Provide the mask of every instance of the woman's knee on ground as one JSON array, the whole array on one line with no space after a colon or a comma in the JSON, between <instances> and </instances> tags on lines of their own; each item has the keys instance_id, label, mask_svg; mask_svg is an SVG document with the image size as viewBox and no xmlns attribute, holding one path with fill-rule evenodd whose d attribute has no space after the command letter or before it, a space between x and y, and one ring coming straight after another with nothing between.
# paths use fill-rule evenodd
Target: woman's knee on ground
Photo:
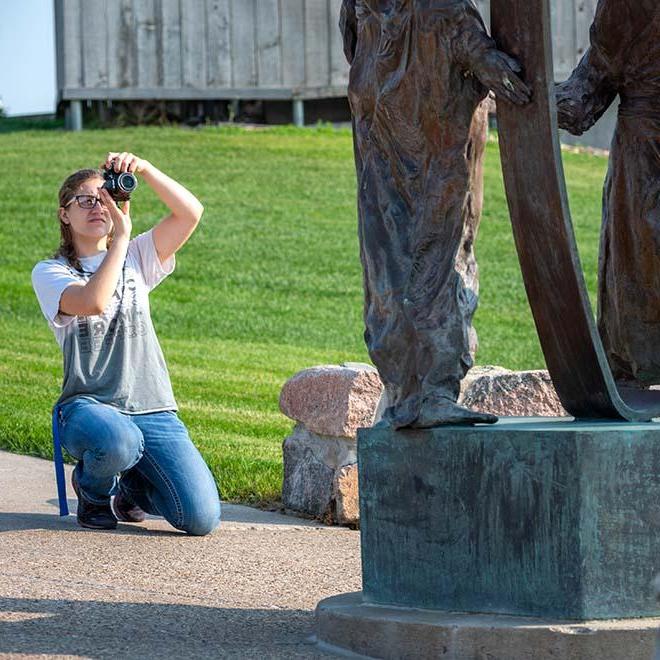
<instances>
[{"instance_id":1,"label":"woman's knee on ground","mask_svg":"<svg viewBox=\"0 0 660 660\"><path fill-rule=\"evenodd\" d=\"M179 528L190 535L197 536L203 536L208 534L218 527L220 522L221 510L219 498L216 495L215 499L210 497L205 499L200 499L192 503L190 510L184 518L183 523Z\"/></svg>"}]
</instances>

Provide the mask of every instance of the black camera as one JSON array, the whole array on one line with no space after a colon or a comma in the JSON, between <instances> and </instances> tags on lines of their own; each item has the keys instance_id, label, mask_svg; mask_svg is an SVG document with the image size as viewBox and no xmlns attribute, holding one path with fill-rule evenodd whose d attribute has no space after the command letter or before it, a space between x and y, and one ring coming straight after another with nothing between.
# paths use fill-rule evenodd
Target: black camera
<instances>
[{"instance_id":1,"label":"black camera","mask_svg":"<svg viewBox=\"0 0 660 660\"><path fill-rule=\"evenodd\" d=\"M112 198L117 202L125 201L129 200L131 195L137 187L138 183L135 175L129 172L115 172L113 164L108 168L104 169L103 176L105 180L102 187L108 190Z\"/></svg>"}]
</instances>

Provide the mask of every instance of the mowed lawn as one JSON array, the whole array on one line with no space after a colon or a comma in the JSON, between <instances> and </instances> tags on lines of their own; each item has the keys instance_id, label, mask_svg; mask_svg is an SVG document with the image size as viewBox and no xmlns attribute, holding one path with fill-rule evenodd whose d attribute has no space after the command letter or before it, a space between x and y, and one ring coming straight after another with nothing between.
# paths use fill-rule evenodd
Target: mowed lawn
<instances>
[{"instance_id":1,"label":"mowed lawn","mask_svg":"<svg viewBox=\"0 0 660 660\"><path fill-rule=\"evenodd\" d=\"M61 385L61 354L33 295L29 274L35 262L52 254L58 243L57 192L64 177L76 169L98 165L108 150L128 150L148 159L196 193L206 207L200 228L178 256L177 271L152 293L152 314L169 366L182 417L210 466L225 500L265 502L278 500L282 476L281 443L294 425L278 411L278 396L283 383L296 372L311 365L369 360L362 341L362 287L356 230L355 181L350 130L327 127L253 129L211 126L199 129L151 128L88 130L76 135L58 130L0 132L1 171L0 184L0 448L46 457L51 457L50 411ZM479 364L497 364L516 369L544 367L522 285L502 186L497 145L488 145L484 217L476 249L481 271L481 304L475 321L480 339ZM576 228L590 291L594 291L602 181L607 160L585 154L564 154ZM134 234L147 230L164 214L164 208L145 184L135 193L132 211Z\"/></svg>"}]
</instances>

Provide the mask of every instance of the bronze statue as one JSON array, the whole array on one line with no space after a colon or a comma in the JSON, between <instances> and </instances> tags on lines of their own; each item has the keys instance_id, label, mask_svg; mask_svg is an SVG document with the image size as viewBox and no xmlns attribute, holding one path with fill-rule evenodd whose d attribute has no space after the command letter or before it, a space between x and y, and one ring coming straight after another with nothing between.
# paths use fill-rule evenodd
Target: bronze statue
<instances>
[{"instance_id":1,"label":"bronze statue","mask_svg":"<svg viewBox=\"0 0 660 660\"><path fill-rule=\"evenodd\" d=\"M568 81L558 85L557 93L559 125L577 136L591 127L619 95L621 102L616 132L611 146L610 163L603 198L603 218L599 264L598 329L615 379L647 385L660 383L660 6L656 0L599 0L591 32L591 45Z\"/></svg>"},{"instance_id":2,"label":"bronze statue","mask_svg":"<svg viewBox=\"0 0 660 660\"><path fill-rule=\"evenodd\" d=\"M340 20L346 56L350 64L349 99L353 116L361 258L364 269L366 344L384 383L390 405L383 418L394 427L426 428L449 423L495 422L497 418L460 407L456 403L462 378L471 366L471 320L477 305L478 273L473 249L482 207L483 157L487 127L486 99L489 89L519 105L529 101L529 90L517 75L517 62L496 49L473 2L469 0L344 0Z\"/></svg>"}]
</instances>

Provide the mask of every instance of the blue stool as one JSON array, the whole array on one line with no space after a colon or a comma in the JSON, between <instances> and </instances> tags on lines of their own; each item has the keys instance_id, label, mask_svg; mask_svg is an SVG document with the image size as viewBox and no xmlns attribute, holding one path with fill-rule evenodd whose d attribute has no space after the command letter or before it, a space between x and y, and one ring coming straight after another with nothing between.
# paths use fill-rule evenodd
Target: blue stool
<instances>
[{"instance_id":1,"label":"blue stool","mask_svg":"<svg viewBox=\"0 0 660 660\"><path fill-rule=\"evenodd\" d=\"M67 502L64 464L61 445L59 435L59 427L58 420L60 409L57 405L53 408L52 419L52 428L53 440L54 462L58 493L60 516L65 516L69 515L68 503Z\"/></svg>"}]
</instances>

